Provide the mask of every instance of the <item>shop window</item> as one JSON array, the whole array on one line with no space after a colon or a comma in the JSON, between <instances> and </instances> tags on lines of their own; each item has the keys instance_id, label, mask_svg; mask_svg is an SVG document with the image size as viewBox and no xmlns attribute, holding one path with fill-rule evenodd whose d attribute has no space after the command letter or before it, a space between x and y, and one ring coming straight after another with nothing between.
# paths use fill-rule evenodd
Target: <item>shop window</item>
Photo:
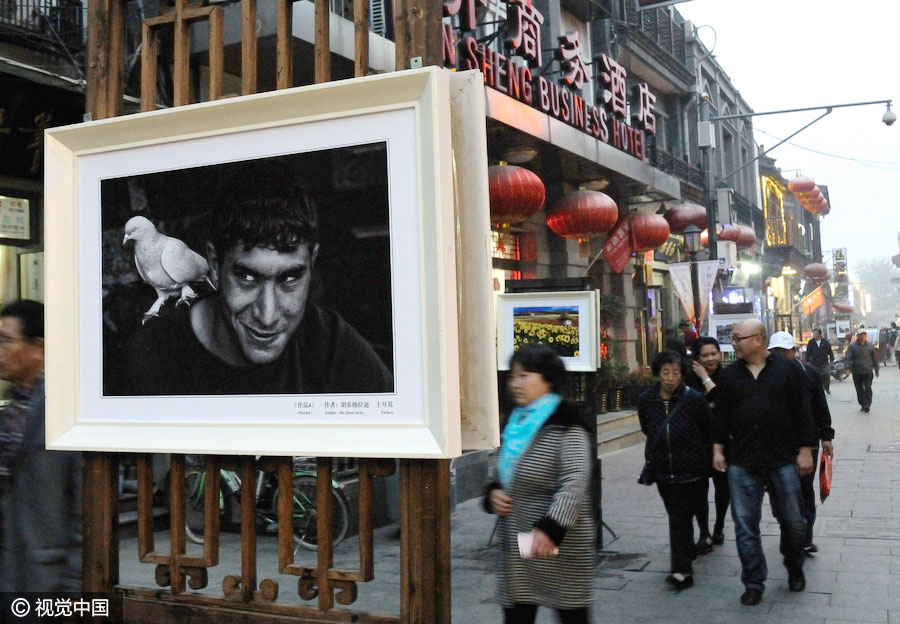
<instances>
[{"instance_id":1,"label":"shop window","mask_svg":"<svg viewBox=\"0 0 900 624\"><path fill-rule=\"evenodd\" d=\"M503 292L505 280L535 279L535 263L537 258L534 233L525 231L519 231L508 229L495 230L491 231L492 241L492 247L491 251L494 282L494 291Z\"/></svg>"}]
</instances>

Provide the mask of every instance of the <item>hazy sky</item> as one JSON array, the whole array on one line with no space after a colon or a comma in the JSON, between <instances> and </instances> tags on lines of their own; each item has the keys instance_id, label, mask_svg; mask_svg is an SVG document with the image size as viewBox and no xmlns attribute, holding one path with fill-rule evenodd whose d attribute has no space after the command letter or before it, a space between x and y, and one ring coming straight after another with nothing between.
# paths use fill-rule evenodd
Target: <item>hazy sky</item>
<instances>
[{"instance_id":1,"label":"hazy sky","mask_svg":"<svg viewBox=\"0 0 900 624\"><path fill-rule=\"evenodd\" d=\"M713 53L738 90L755 112L895 98L894 110L900 115L900 3L895 0L865 0L853 3L840 0L689 0L674 7L696 26L711 25L698 31L701 39ZM823 250L847 246L851 274L854 260L898 254L897 232L900 228L900 121L889 128L881 122L884 105L838 109L770 154L788 179L794 175L793 168L827 186L832 202L831 213L822 219ZM757 143L768 147L797 130L821 113L811 111L753 118Z\"/></svg>"}]
</instances>

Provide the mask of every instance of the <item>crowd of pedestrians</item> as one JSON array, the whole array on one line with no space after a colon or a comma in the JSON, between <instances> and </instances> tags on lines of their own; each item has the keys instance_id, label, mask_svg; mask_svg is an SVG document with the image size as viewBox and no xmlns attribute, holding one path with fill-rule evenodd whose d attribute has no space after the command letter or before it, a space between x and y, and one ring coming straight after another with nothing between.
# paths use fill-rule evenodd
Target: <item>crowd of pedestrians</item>
<instances>
[{"instance_id":1,"label":"crowd of pedestrians","mask_svg":"<svg viewBox=\"0 0 900 624\"><path fill-rule=\"evenodd\" d=\"M834 432L826 396L835 352L817 329L801 361L793 336L781 330L768 337L764 324L752 319L735 324L730 341L737 360L725 368L720 345L713 337L700 336L691 345L689 361L683 351L669 350L656 354L650 367L658 382L638 398L638 419L646 437L644 467L637 482L655 486L667 512L670 547L670 572L664 583L675 592L694 586L693 561L724 542L724 522L730 505L741 568L742 605L760 604L769 574L760 531L764 495L768 493L774 515L780 527L780 549L791 592L803 592L807 584L803 569L806 557L818 550L812 539L816 513L813 483L819 452L832 457ZM485 508L499 515L504 551L498 594L508 624L533 621L539 604L557 609L562 622L588 622L591 590L590 523L590 462L585 423L559 394L565 369L549 348L527 347L512 357L509 388L517 405L504 429L495 480L486 490ZM869 368L877 375L877 361L862 331L848 352L863 411L871 405L871 374L864 389ZM715 520L709 531L709 481L714 482ZM700 530L694 542L694 521Z\"/></svg>"}]
</instances>

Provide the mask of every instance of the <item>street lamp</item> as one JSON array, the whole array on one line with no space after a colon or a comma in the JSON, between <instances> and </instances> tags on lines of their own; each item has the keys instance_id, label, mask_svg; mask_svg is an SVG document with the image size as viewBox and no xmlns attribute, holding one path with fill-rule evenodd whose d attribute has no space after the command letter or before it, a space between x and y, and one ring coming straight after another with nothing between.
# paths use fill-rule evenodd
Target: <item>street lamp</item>
<instances>
[{"instance_id":1,"label":"street lamp","mask_svg":"<svg viewBox=\"0 0 900 624\"><path fill-rule=\"evenodd\" d=\"M691 271L692 292L695 312L695 329L699 337L702 323L698 279L698 272L697 268L696 255L699 251L701 246L701 229L694 225L691 225L684 229L682 234L684 238L686 250L690 257L689 259Z\"/></svg>"},{"instance_id":2,"label":"street lamp","mask_svg":"<svg viewBox=\"0 0 900 624\"><path fill-rule=\"evenodd\" d=\"M891 109L892 100L890 99L779 110L714 116L710 116L708 93L702 93L699 111L700 120L698 126L699 145L702 156L701 167L705 175L705 197L708 216L708 227L709 235L708 246L712 257L717 257L715 227L717 218L716 193L718 182L730 178L831 113L836 108L840 108L884 104L886 108L881 120L885 125L892 126L898 117ZM712 165L712 152L716 147L716 139L715 122L733 119L747 119L759 116L809 111L824 110L822 114L771 147L732 171L716 179Z\"/></svg>"}]
</instances>

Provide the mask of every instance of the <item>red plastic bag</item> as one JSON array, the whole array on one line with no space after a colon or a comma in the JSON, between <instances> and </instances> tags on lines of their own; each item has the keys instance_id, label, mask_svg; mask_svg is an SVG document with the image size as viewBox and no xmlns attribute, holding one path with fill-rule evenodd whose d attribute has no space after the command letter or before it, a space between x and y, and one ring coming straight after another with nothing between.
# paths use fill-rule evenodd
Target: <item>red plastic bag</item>
<instances>
[{"instance_id":1,"label":"red plastic bag","mask_svg":"<svg viewBox=\"0 0 900 624\"><path fill-rule=\"evenodd\" d=\"M827 455L823 453L820 460L819 470L820 500L823 504L825 500L829 495L831 490L833 462L831 456Z\"/></svg>"}]
</instances>

